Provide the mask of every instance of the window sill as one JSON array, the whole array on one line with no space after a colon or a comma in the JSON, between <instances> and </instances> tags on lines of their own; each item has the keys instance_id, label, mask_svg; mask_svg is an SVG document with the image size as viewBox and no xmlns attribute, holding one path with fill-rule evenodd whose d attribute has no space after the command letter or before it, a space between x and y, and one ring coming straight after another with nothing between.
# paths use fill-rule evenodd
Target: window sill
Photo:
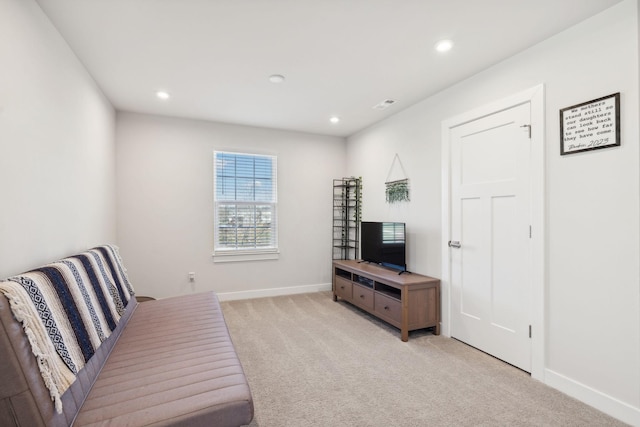
<instances>
[{"instance_id":1,"label":"window sill","mask_svg":"<svg viewBox=\"0 0 640 427\"><path fill-rule=\"evenodd\" d=\"M239 262L254 261L271 260L275 260L279 259L279 253L276 249L275 251L255 252L238 252L232 251L214 252L213 257L214 263Z\"/></svg>"}]
</instances>

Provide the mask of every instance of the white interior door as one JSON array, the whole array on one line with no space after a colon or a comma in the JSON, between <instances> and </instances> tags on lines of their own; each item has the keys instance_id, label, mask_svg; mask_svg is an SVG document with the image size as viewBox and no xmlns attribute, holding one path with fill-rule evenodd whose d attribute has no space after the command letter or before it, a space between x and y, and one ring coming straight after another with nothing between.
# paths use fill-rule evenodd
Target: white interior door
<instances>
[{"instance_id":1,"label":"white interior door","mask_svg":"<svg viewBox=\"0 0 640 427\"><path fill-rule=\"evenodd\" d=\"M530 336L532 287L530 270L531 262L530 236L531 210L530 160L531 154L530 123L530 103L526 103L486 116L451 129L451 155L450 159L451 187L451 238L453 242L450 255L451 263L451 336L480 349L526 371L531 373L531 343Z\"/></svg>"}]
</instances>

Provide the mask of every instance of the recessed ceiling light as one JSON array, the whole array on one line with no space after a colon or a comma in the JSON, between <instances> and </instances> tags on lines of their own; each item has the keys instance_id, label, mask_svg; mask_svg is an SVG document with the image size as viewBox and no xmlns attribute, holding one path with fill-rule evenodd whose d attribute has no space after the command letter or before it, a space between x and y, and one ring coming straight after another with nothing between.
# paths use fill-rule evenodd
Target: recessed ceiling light
<instances>
[{"instance_id":1,"label":"recessed ceiling light","mask_svg":"<svg viewBox=\"0 0 640 427\"><path fill-rule=\"evenodd\" d=\"M164 91L158 91L157 90L156 95L159 99L166 100L170 98L170 94L168 92Z\"/></svg>"},{"instance_id":2,"label":"recessed ceiling light","mask_svg":"<svg viewBox=\"0 0 640 427\"><path fill-rule=\"evenodd\" d=\"M340 118L337 116L331 116L329 120L332 124L336 124L340 122Z\"/></svg>"},{"instance_id":3,"label":"recessed ceiling light","mask_svg":"<svg viewBox=\"0 0 640 427\"><path fill-rule=\"evenodd\" d=\"M285 78L283 75L275 74L274 74L269 77L269 81L273 83L280 83L284 82Z\"/></svg>"},{"instance_id":4,"label":"recessed ceiling light","mask_svg":"<svg viewBox=\"0 0 640 427\"><path fill-rule=\"evenodd\" d=\"M436 42L435 49L439 52L446 52L452 49L454 43L450 40L442 40L437 43Z\"/></svg>"}]
</instances>

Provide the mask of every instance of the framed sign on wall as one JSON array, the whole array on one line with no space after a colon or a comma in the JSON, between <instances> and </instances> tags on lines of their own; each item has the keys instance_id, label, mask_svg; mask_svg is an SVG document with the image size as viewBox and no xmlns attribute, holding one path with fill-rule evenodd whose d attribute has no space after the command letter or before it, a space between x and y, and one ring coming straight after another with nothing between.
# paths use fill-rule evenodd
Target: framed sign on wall
<instances>
[{"instance_id":1,"label":"framed sign on wall","mask_svg":"<svg viewBox=\"0 0 640 427\"><path fill-rule=\"evenodd\" d=\"M561 155L570 154L615 146L620 146L620 92L614 94L561 109L560 114L560 127Z\"/></svg>"}]
</instances>

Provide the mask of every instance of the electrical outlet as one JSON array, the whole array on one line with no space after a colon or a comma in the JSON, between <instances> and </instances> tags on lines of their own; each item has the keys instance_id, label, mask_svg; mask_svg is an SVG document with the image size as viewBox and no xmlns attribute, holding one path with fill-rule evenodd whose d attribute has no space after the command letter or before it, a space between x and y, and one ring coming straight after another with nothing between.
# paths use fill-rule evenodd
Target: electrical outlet
<instances>
[{"instance_id":1,"label":"electrical outlet","mask_svg":"<svg viewBox=\"0 0 640 427\"><path fill-rule=\"evenodd\" d=\"M189 271L188 276L190 282L194 282L195 280L195 272L190 272Z\"/></svg>"}]
</instances>

